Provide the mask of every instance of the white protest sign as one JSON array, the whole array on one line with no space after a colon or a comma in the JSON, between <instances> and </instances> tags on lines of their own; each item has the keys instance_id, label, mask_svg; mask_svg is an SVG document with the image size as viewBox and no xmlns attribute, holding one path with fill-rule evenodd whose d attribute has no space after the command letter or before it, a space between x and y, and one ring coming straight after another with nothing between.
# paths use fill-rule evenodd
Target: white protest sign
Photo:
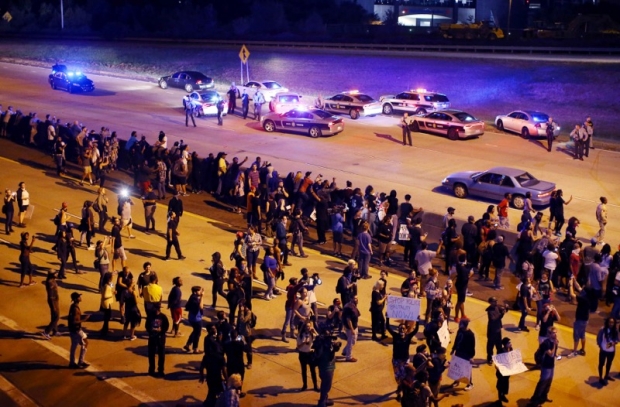
<instances>
[{"instance_id":1,"label":"white protest sign","mask_svg":"<svg viewBox=\"0 0 620 407\"><path fill-rule=\"evenodd\" d=\"M493 361L495 365L499 371L503 376L508 376L515 375L529 370L524 364L520 350L513 350L513 351L496 355L493 356Z\"/></svg>"},{"instance_id":2,"label":"white protest sign","mask_svg":"<svg viewBox=\"0 0 620 407\"><path fill-rule=\"evenodd\" d=\"M456 381L463 379L467 379L468 381L471 376L472 366L469 361L456 356L453 356L450 361L450 363L447 375L450 378Z\"/></svg>"},{"instance_id":3,"label":"white protest sign","mask_svg":"<svg viewBox=\"0 0 620 407\"><path fill-rule=\"evenodd\" d=\"M417 321L420 313L421 300L413 298L394 296L391 295L387 297L387 317L394 319L401 319L409 321Z\"/></svg>"},{"instance_id":4,"label":"white protest sign","mask_svg":"<svg viewBox=\"0 0 620 407\"><path fill-rule=\"evenodd\" d=\"M410 240L410 236L409 232L407 228L407 225L403 224L401 224L399 229L399 233L398 237L399 241L408 241Z\"/></svg>"},{"instance_id":5,"label":"white protest sign","mask_svg":"<svg viewBox=\"0 0 620 407\"><path fill-rule=\"evenodd\" d=\"M441 344L442 347L447 349L450 342L451 342L450 333L448 327L447 321L444 321L443 324L438 331L438 334Z\"/></svg>"}]
</instances>

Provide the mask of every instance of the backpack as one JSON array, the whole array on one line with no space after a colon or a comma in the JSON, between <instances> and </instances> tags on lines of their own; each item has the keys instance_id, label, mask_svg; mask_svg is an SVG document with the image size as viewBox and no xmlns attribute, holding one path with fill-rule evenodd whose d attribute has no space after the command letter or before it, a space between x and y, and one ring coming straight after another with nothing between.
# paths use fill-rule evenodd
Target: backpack
<instances>
[{"instance_id":1,"label":"backpack","mask_svg":"<svg viewBox=\"0 0 620 407\"><path fill-rule=\"evenodd\" d=\"M59 213L54 217L53 221L54 225L59 226L60 224L60 213Z\"/></svg>"},{"instance_id":2,"label":"backpack","mask_svg":"<svg viewBox=\"0 0 620 407\"><path fill-rule=\"evenodd\" d=\"M257 317L255 313L252 312L251 314L251 318L249 322L249 326L252 328L255 328L256 326L257 321Z\"/></svg>"},{"instance_id":3,"label":"backpack","mask_svg":"<svg viewBox=\"0 0 620 407\"><path fill-rule=\"evenodd\" d=\"M546 350L546 345L544 348L543 346L545 342L541 343L543 344L540 344L534 355L534 360L535 358L536 365L541 365L543 361Z\"/></svg>"}]
</instances>

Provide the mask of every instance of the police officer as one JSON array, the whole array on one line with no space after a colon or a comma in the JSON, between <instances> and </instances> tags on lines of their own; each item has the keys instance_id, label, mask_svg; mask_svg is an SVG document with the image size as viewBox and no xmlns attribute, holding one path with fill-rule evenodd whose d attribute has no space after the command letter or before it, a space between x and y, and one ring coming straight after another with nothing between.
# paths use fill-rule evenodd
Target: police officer
<instances>
[{"instance_id":1,"label":"police officer","mask_svg":"<svg viewBox=\"0 0 620 407\"><path fill-rule=\"evenodd\" d=\"M150 313L147 317L146 327L148 334L148 351L149 367L148 374L155 377L164 377L165 351L166 334L169 329L169 321L166 315L161 313L161 303L154 303L154 313ZM158 366L157 375L155 372L155 356L158 355Z\"/></svg>"},{"instance_id":2,"label":"police officer","mask_svg":"<svg viewBox=\"0 0 620 407\"><path fill-rule=\"evenodd\" d=\"M183 101L185 111L185 115L186 127L188 127L188 120L190 117L194 127L196 127L196 125L193 113L194 113L194 108L193 104L189 95L186 95Z\"/></svg>"},{"instance_id":3,"label":"police officer","mask_svg":"<svg viewBox=\"0 0 620 407\"><path fill-rule=\"evenodd\" d=\"M554 122L552 117L549 117L547 124L546 131L548 146L547 148L549 153L552 149L552 145L554 138L554 133L556 124Z\"/></svg>"},{"instance_id":4,"label":"police officer","mask_svg":"<svg viewBox=\"0 0 620 407\"><path fill-rule=\"evenodd\" d=\"M224 101L225 100L221 99L217 102L217 113L218 125L221 126L223 125L223 117L224 105ZM231 101L235 104L234 99L231 98L229 101L229 105ZM229 106L228 113L231 113L230 109L230 105ZM234 112L234 107L233 109L233 114Z\"/></svg>"},{"instance_id":5,"label":"police officer","mask_svg":"<svg viewBox=\"0 0 620 407\"><path fill-rule=\"evenodd\" d=\"M584 145L587 138L587 134L580 124L576 124L574 130L570 134L571 139L573 139L575 146L574 155L573 159L579 159L583 161L584 149Z\"/></svg>"},{"instance_id":6,"label":"police officer","mask_svg":"<svg viewBox=\"0 0 620 407\"><path fill-rule=\"evenodd\" d=\"M589 115L583 125L583 129L584 129L587 135L587 139L584 146L585 150L584 156L588 157L589 155L589 151L590 149L594 149L593 143L593 139L594 125L592 121L590 116Z\"/></svg>"},{"instance_id":7,"label":"police officer","mask_svg":"<svg viewBox=\"0 0 620 407\"><path fill-rule=\"evenodd\" d=\"M260 90L257 90L253 97L254 107L254 111L255 119L259 121L261 120L261 116L262 106L265 102L265 100L264 96Z\"/></svg>"},{"instance_id":8,"label":"police officer","mask_svg":"<svg viewBox=\"0 0 620 407\"><path fill-rule=\"evenodd\" d=\"M408 113L404 113L404 115L402 119L401 120L402 131L403 137L403 145L406 146L408 140L409 146L412 146L411 131L409 126L410 124L410 119L408 115Z\"/></svg>"}]
</instances>

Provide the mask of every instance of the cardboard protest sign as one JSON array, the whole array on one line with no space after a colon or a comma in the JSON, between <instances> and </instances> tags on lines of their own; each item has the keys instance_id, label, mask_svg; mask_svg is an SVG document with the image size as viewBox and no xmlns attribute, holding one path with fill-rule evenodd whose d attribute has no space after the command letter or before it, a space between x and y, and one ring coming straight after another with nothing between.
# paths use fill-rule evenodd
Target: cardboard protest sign
<instances>
[{"instance_id":1,"label":"cardboard protest sign","mask_svg":"<svg viewBox=\"0 0 620 407\"><path fill-rule=\"evenodd\" d=\"M444 321L442 325L438 331L438 335L441 343L441 346L447 349L451 341L450 334L447 321Z\"/></svg>"},{"instance_id":2,"label":"cardboard protest sign","mask_svg":"<svg viewBox=\"0 0 620 407\"><path fill-rule=\"evenodd\" d=\"M493 361L495 365L499 371L503 376L509 376L514 375L528 371L528 369L523 362L522 357L520 350L513 350L513 351L496 355L493 356Z\"/></svg>"},{"instance_id":3,"label":"cardboard protest sign","mask_svg":"<svg viewBox=\"0 0 620 407\"><path fill-rule=\"evenodd\" d=\"M393 296L391 295L387 297L387 317L394 319L401 319L409 321L417 321L420 314L421 299Z\"/></svg>"},{"instance_id":4,"label":"cardboard protest sign","mask_svg":"<svg viewBox=\"0 0 620 407\"><path fill-rule=\"evenodd\" d=\"M461 358L456 356L453 356L450 361L450 367L449 365L447 376L452 379L457 381L463 379L469 380L471 376L472 368L470 361Z\"/></svg>"}]
</instances>

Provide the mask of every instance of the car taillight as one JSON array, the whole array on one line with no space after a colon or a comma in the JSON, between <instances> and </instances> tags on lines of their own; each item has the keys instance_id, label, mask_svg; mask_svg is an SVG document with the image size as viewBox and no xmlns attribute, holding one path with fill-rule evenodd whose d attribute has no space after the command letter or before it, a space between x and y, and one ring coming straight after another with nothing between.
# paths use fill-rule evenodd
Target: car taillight
<instances>
[{"instance_id":1,"label":"car taillight","mask_svg":"<svg viewBox=\"0 0 620 407\"><path fill-rule=\"evenodd\" d=\"M202 80L198 80L197 79L196 84L201 84L202 82Z\"/></svg>"}]
</instances>

